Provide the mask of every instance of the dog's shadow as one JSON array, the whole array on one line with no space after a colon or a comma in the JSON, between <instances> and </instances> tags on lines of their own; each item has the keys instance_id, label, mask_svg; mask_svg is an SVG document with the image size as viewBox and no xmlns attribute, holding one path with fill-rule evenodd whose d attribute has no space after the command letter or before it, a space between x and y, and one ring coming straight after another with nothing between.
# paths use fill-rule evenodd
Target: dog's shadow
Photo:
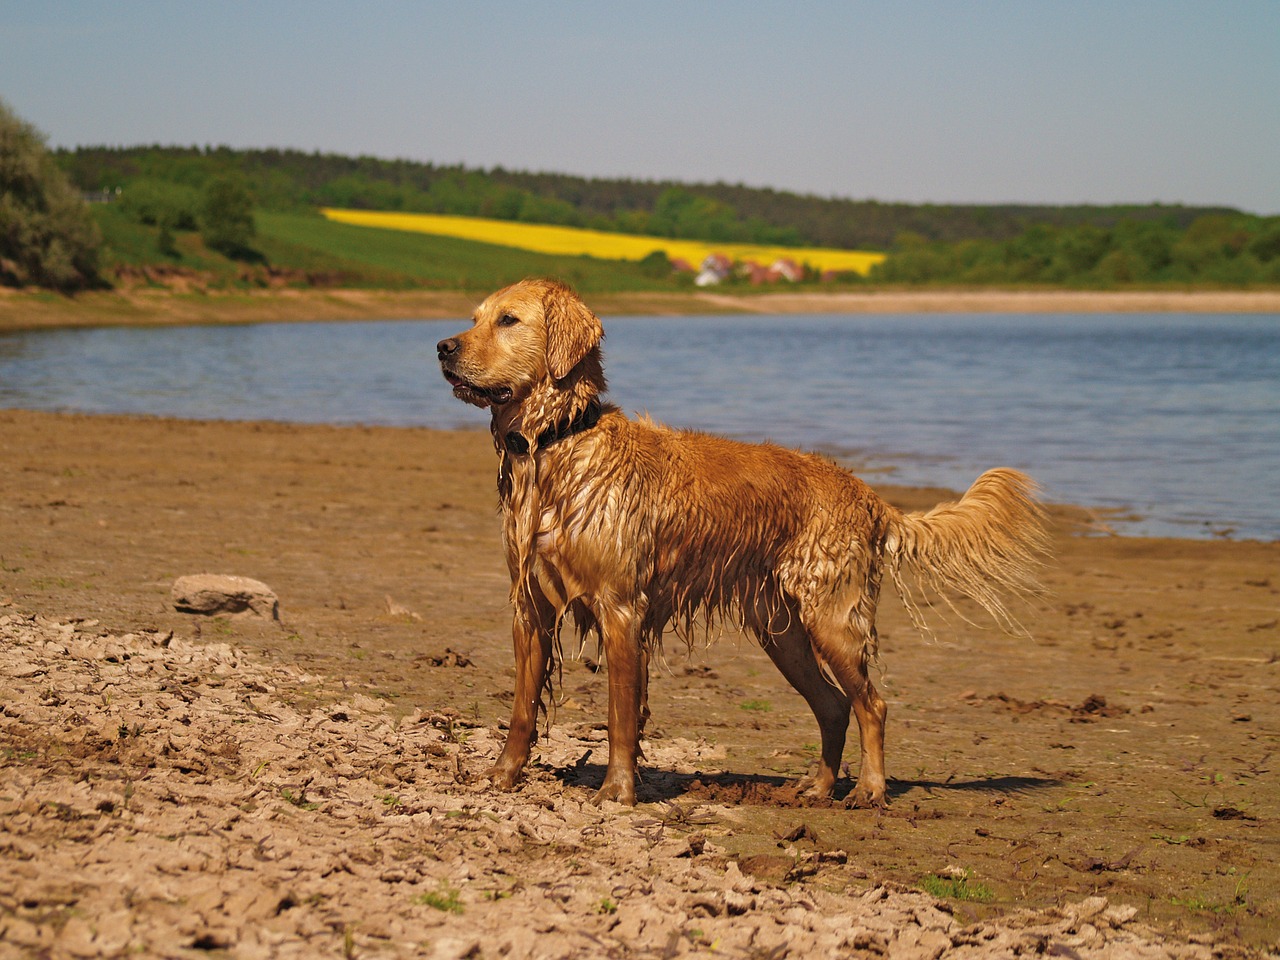
<instances>
[{"instance_id":1,"label":"dog's shadow","mask_svg":"<svg viewBox=\"0 0 1280 960\"><path fill-rule=\"evenodd\" d=\"M637 801L641 803L713 803L781 807L850 807L855 782L848 778L840 778L830 801L805 796L803 784L797 778L772 775L725 773L679 773L643 766L637 781ZM1050 777L1007 775L965 779L929 780L888 779L886 791L890 802L916 791L923 791L924 795L944 795L953 791L1015 796L1061 786L1063 781ZM606 766L590 762L550 769L551 774L565 786L596 790L604 780Z\"/></svg>"}]
</instances>

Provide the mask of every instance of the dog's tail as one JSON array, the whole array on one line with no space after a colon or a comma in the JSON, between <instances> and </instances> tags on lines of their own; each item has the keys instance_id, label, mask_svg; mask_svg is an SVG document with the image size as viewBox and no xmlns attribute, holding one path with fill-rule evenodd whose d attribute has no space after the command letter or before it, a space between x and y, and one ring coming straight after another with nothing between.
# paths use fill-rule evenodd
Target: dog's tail
<instances>
[{"instance_id":1,"label":"dog's tail","mask_svg":"<svg viewBox=\"0 0 1280 960\"><path fill-rule=\"evenodd\" d=\"M1006 606L1008 598L1027 599L1039 592L1038 573L1049 550L1050 540L1043 511L1036 498L1036 484L1031 478L1013 469L997 468L982 474L958 502L943 503L924 513L896 514L890 521L885 547L887 569L916 627L928 633L929 629L912 587L923 587L953 606L948 594L959 593L979 603L1006 631L1025 632Z\"/></svg>"}]
</instances>

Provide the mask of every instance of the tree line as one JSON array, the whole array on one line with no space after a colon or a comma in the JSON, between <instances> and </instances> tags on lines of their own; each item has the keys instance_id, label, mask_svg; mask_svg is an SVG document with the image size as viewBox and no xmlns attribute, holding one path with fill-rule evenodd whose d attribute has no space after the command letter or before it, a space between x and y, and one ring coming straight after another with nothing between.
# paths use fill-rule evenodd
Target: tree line
<instances>
[{"instance_id":1,"label":"tree line","mask_svg":"<svg viewBox=\"0 0 1280 960\"><path fill-rule=\"evenodd\" d=\"M1280 284L1280 217L1264 218L1222 213L1206 213L1183 228L1170 221L1124 220L1107 229L1089 224L1064 226L1034 225L1010 240L973 239L950 243L929 241L917 235L902 235L885 261L872 268L870 280L886 283L909 285L1046 285L1093 288L1170 284L1233 287Z\"/></svg>"},{"instance_id":2,"label":"tree line","mask_svg":"<svg viewBox=\"0 0 1280 960\"><path fill-rule=\"evenodd\" d=\"M155 230L157 257L174 256L176 232L199 230L207 247L233 258L253 259L254 208L295 212L325 206L478 216L700 240L884 250L890 254L869 279L892 284L1043 284L1105 287L1163 283L1237 285L1280 284L1280 218L1252 216L1233 209L1162 205L1067 206L902 204L820 197L736 185L588 178L294 150L159 146L86 146L48 151L40 134L0 102L0 283L74 290L99 284L100 231L80 198L91 193L117 198L116 211Z\"/></svg>"},{"instance_id":3,"label":"tree line","mask_svg":"<svg viewBox=\"0 0 1280 960\"><path fill-rule=\"evenodd\" d=\"M1011 240L1035 226L1112 228L1121 223L1154 222L1182 229L1205 214L1244 216L1233 209L1154 204L1097 206L909 204L821 197L724 183L704 184L581 177L562 174L509 171L499 166L488 170L405 160L276 149L235 150L225 147L88 146L56 152L59 163L81 190L111 189L141 180L159 180L197 187L209 178L233 172L244 177L260 205L283 210L325 206L478 216L670 237L875 250L891 249L904 234L930 241Z\"/></svg>"},{"instance_id":4,"label":"tree line","mask_svg":"<svg viewBox=\"0 0 1280 960\"><path fill-rule=\"evenodd\" d=\"M689 184L534 173L291 150L140 146L136 147L84 147L58 152L59 165L85 190L131 184L126 193L151 195L163 189L192 191L214 177L240 176L263 207L288 210L323 206L449 214L562 225L684 239L886 250L889 258L872 272L871 280L896 284L1044 284L1103 287L1162 283L1240 285L1280 283L1280 218L1256 217L1230 208L1175 205L971 205L909 204L819 197L731 184Z\"/></svg>"}]
</instances>

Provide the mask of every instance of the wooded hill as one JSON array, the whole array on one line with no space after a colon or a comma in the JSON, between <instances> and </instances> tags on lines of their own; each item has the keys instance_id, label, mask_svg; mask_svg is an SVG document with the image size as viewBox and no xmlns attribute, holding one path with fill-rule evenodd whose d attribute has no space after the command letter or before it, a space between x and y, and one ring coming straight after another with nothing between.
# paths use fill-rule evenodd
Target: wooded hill
<instances>
[{"instance_id":1,"label":"wooded hill","mask_svg":"<svg viewBox=\"0 0 1280 960\"><path fill-rule=\"evenodd\" d=\"M560 174L477 169L417 162L286 150L141 146L137 147L83 147L55 152L58 162L82 191L115 190L140 180L158 180L199 188L210 178L236 171L245 178L260 207L281 211L320 206L456 214L696 239L887 250L906 237L919 241L1010 240L1034 226L1112 228L1122 222L1152 222L1180 229L1207 214L1240 215L1232 209L1161 205L1089 206L909 204L821 197L724 183L701 184L578 177Z\"/></svg>"},{"instance_id":2,"label":"wooded hill","mask_svg":"<svg viewBox=\"0 0 1280 960\"><path fill-rule=\"evenodd\" d=\"M283 218L312 217L319 206L476 216L686 239L888 251L889 257L867 276L841 275L843 282L907 285L1047 285L1088 288L1170 285L1236 287L1280 285L1280 217L1259 217L1228 208L1151 205L1090 206L905 204L820 197L735 185L600 179L283 150L148 146L144 147L83 147L55 152L56 163L83 192L100 191L120 200L98 214L112 262L147 263L160 251L170 262L195 263L176 235L206 225L209 187L232 180L257 210L257 248L243 247L266 262L349 278L343 282L447 283L476 280L476 270L450 268L438 277L369 261L368 243ZM601 283L643 282L664 285L681 279L653 270L637 274L632 264L614 264L625 276ZM130 222L160 232L154 245L125 235ZM461 261L481 256L478 248L458 248Z\"/></svg>"}]
</instances>

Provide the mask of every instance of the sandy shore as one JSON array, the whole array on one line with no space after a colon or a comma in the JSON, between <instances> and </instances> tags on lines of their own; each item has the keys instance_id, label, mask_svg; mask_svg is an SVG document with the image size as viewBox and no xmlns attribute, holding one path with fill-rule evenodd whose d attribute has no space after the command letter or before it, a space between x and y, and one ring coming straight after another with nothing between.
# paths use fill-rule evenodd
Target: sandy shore
<instances>
[{"instance_id":1,"label":"sandy shore","mask_svg":"<svg viewBox=\"0 0 1280 960\"><path fill-rule=\"evenodd\" d=\"M812 761L815 723L760 650L731 634L688 653L672 646L651 687L654 716L637 809L587 804L603 773L606 678L586 659L568 661L538 759L520 791L495 795L480 775L499 749L512 691L507 591L493 502L493 457L487 434L75 416L0 410L0 943L19 956L458 957L826 956L1005 957L1019 952L1086 957L1248 957L1280 949L1280 792L1280 544L1127 539L1101 535L1082 511L1055 507L1057 558L1045 575L1049 592L1024 615L1034 640L1003 636L985 623L942 623L934 639L917 636L893 597L882 603L882 686L889 704L889 810L847 810L842 802L800 803L792 786ZM225 572L262 579L280 595L281 621L196 618L173 610L168 589L177 575ZM886 488L882 494L909 509L931 506L945 492ZM950 881L952 897L939 901L919 887Z\"/></svg>"},{"instance_id":2,"label":"sandy shore","mask_svg":"<svg viewBox=\"0 0 1280 960\"><path fill-rule=\"evenodd\" d=\"M74 298L15 291L0 287L0 330L62 326L151 325L413 318L428 319L467 316L488 291L280 290L249 292L182 293L145 288L78 295ZM1205 312L1280 313L1280 290L1240 291L1128 291L878 290L874 291L734 293L719 292L592 294L592 307L603 315L646 314L850 312L859 313L948 312Z\"/></svg>"}]
</instances>

